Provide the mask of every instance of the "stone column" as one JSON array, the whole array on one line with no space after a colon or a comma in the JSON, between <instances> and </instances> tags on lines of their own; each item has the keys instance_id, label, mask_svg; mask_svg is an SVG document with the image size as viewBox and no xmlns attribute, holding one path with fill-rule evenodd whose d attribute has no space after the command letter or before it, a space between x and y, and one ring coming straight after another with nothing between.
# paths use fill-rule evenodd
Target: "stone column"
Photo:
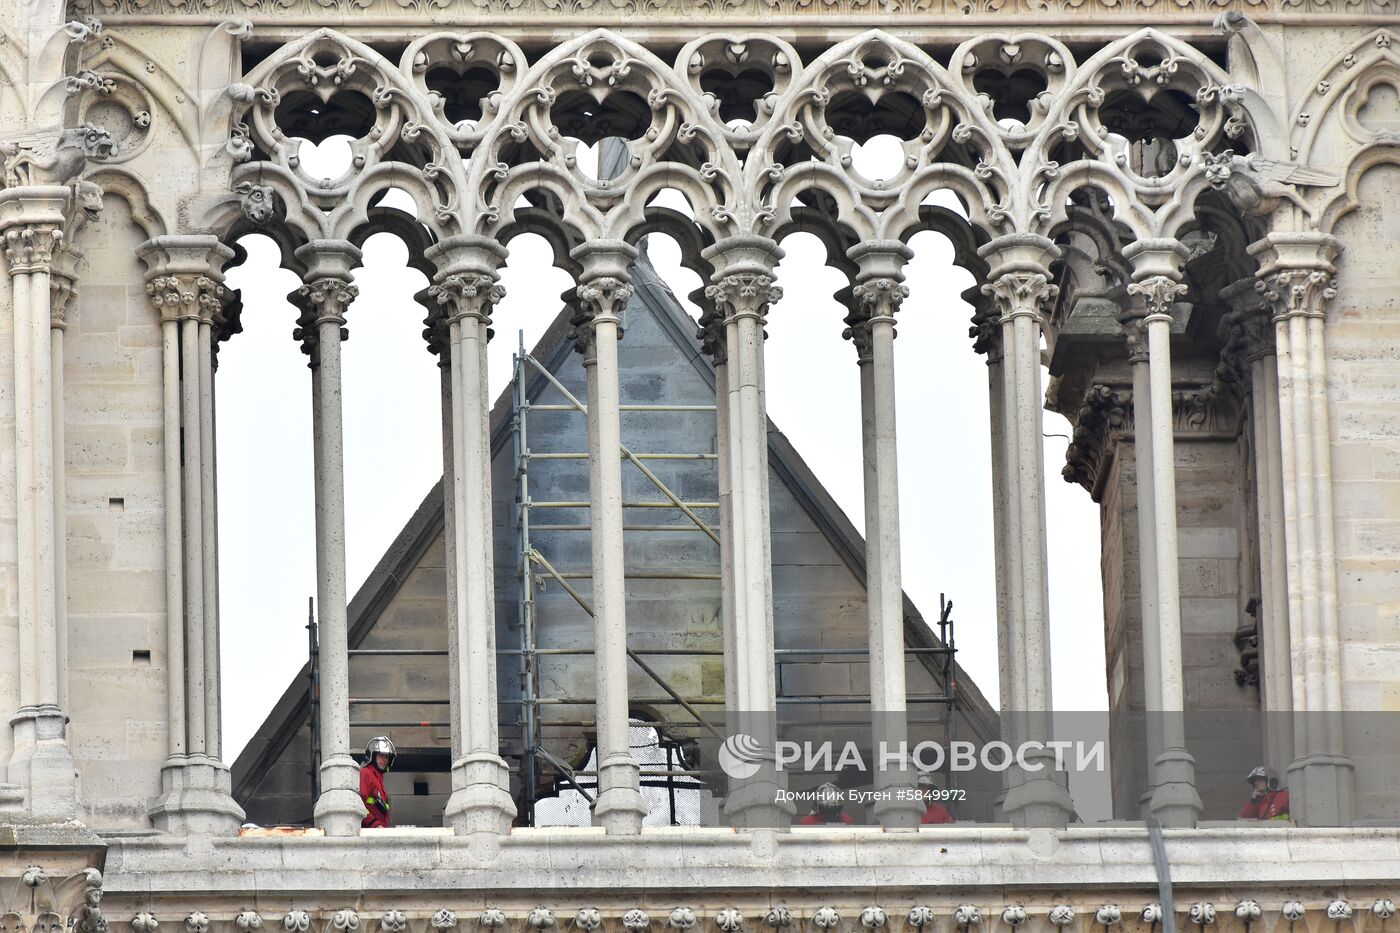
<instances>
[{"instance_id":1,"label":"stone column","mask_svg":"<svg viewBox=\"0 0 1400 933\"><path fill-rule=\"evenodd\" d=\"M1258 612L1261 676L1261 697L1265 720L1266 756L1281 773L1293 757L1293 735L1286 714L1292 710L1294 673L1290 660L1287 562L1283 528L1283 494L1279 437L1277 364L1271 311L1251 276L1222 289L1221 296L1230 309L1222 321L1230 331L1229 352L1239 355L1249 377L1252 448L1255 470L1258 552L1261 606Z\"/></svg>"},{"instance_id":2,"label":"stone column","mask_svg":"<svg viewBox=\"0 0 1400 933\"><path fill-rule=\"evenodd\" d=\"M1047 565L1045 522L1040 342L1043 325L1042 306L1057 293L1050 281L1048 266L1060 253L1050 241L1034 235L1014 234L997 238L979 249L979 255L990 265L985 292L996 300L1001 313L1004 384L1003 406L1006 489L1006 527L997 530L1006 537L1008 578L1014 582L1008 594L1008 642L1002 662L1012 664L1012 685L1023 684L1012 696L1013 734L1017 742L1047 742L1051 736L1051 696ZM1026 756L1031 767L1013 779L1004 804L1006 815L1018 826L1056 827L1066 825L1074 810L1062 777L1054 771L1053 755L1046 750Z\"/></svg>"},{"instance_id":3,"label":"stone column","mask_svg":"<svg viewBox=\"0 0 1400 933\"><path fill-rule=\"evenodd\" d=\"M217 599L214 518L217 508L214 493L212 330L225 298L222 269L235 253L212 235L160 236L139 246L138 255L147 267L146 291L162 326L165 434L167 678L169 735L167 760L162 770L162 793L150 812L157 828L178 835L233 835L245 815L232 798L230 774L220 758L218 723L221 711L217 677L208 674L218 666Z\"/></svg>"},{"instance_id":4,"label":"stone column","mask_svg":"<svg viewBox=\"0 0 1400 933\"><path fill-rule=\"evenodd\" d=\"M9 718L13 739L7 777L24 789L26 814L34 820L61 821L76 818L76 773L66 734L67 715L60 705L61 671L67 661L60 653L56 524L62 455L54 446L54 397L61 389L62 372L54 370L50 276L56 251L61 248L74 192L69 186L43 185L0 190L0 239L11 281L13 311L16 490L19 641L19 707ZM0 800L15 796L5 791Z\"/></svg>"},{"instance_id":5,"label":"stone column","mask_svg":"<svg viewBox=\"0 0 1400 933\"><path fill-rule=\"evenodd\" d=\"M973 351L986 356L988 381L991 488L994 529L994 560L996 584L997 642L1000 650L998 667L1000 707L1004 714L1024 709L1024 666L1019 663L1020 641L1013 634L1011 615L1012 594L1020 586L1010 573L1009 499L1007 469L1007 433L1005 411L1005 376L1003 364L1002 326L994 301L977 285L961 294L974 308L969 335L973 340ZM1003 773L1003 791L996 797L995 814L1003 814L1006 794L1012 782L1020 777L1019 769L1009 769ZM1001 738L1014 746L1018 741L1015 732L1018 723L1015 715L1003 715ZM978 278L986 278L984 268Z\"/></svg>"},{"instance_id":6,"label":"stone column","mask_svg":"<svg viewBox=\"0 0 1400 933\"><path fill-rule=\"evenodd\" d=\"M1176 298L1187 291L1181 280L1186 249L1175 240L1148 240L1131 243L1122 253L1133 265L1133 280L1127 287L1127 294L1134 299L1134 317L1145 330L1147 341L1152 473L1151 484L1154 511L1158 660L1162 749L1155 762L1151 809L1164 826L1193 826L1203 808L1195 786L1195 763L1185 746L1184 712L1185 704L1181 633L1173 411L1172 402L1170 339ZM1141 438L1142 418L1136 415L1137 437Z\"/></svg>"},{"instance_id":7,"label":"stone column","mask_svg":"<svg viewBox=\"0 0 1400 933\"><path fill-rule=\"evenodd\" d=\"M63 660L59 673L59 706L68 710L68 656L66 509L66 464L64 368L64 335L67 328L67 314L77 290L78 267L85 255L75 242L76 230L97 215L98 209L77 207L70 212L66 239L55 253L51 269L50 348L52 380L52 414L55 473L54 491L55 599L58 657ZM81 182L78 191L86 191L100 205L102 190L92 183Z\"/></svg>"},{"instance_id":8,"label":"stone column","mask_svg":"<svg viewBox=\"0 0 1400 933\"><path fill-rule=\"evenodd\" d=\"M735 236L706 248L702 254L715 271L705 294L723 317L725 327L728 456L732 525L730 536L734 584L735 700L728 725L729 732L749 736L757 750L757 770L751 777L731 780L724 811L735 826L751 828L786 828L794 807L777 799L785 781L775 764L776 716L768 451L763 362L764 320L769 305L781 298L781 290L774 285L773 270L783 255L776 242L763 237Z\"/></svg>"},{"instance_id":9,"label":"stone column","mask_svg":"<svg viewBox=\"0 0 1400 933\"><path fill-rule=\"evenodd\" d=\"M1315 233L1272 233L1248 248L1260 260L1259 289L1273 311L1276 342L1282 494L1293 669L1304 671L1300 689L1293 689L1294 716L1304 724L1295 730L1295 756L1289 767L1289 790L1299 798L1291 812L1308 825L1346 825L1354 809L1353 767L1343 745L1339 619L1325 343L1326 303L1335 296L1333 261L1342 249L1334 237Z\"/></svg>"},{"instance_id":10,"label":"stone column","mask_svg":"<svg viewBox=\"0 0 1400 933\"><path fill-rule=\"evenodd\" d=\"M697 335L704 353L710 357L715 372L717 478L721 548L721 614L726 710L739 710L737 674L740 662L735 627L735 589L733 488L731 482L732 457L730 439L731 421L729 415L729 373L724 316L706 295L703 287L691 293L690 298L702 310Z\"/></svg>"},{"instance_id":11,"label":"stone column","mask_svg":"<svg viewBox=\"0 0 1400 933\"><path fill-rule=\"evenodd\" d=\"M646 811L640 791L639 765L629 747L629 720L625 566L621 466L621 431L618 347L622 334L622 315L633 292L628 269L638 250L622 241L590 241L574 249L570 255L583 266L577 290L579 313L574 319L575 349L582 353L587 375L593 606L594 610L598 789L594 807L594 822L613 834L639 834Z\"/></svg>"},{"instance_id":12,"label":"stone column","mask_svg":"<svg viewBox=\"0 0 1400 933\"><path fill-rule=\"evenodd\" d=\"M495 240L457 235L430 248L425 255L438 266L430 293L441 306L447 331L450 392L450 458L445 458L444 496L451 501L452 619L454 630L448 644L459 735L454 735L453 788L443 819L458 834L507 833L517 812L509 791L509 768L499 753L495 635L494 557L491 536L492 504L489 476L490 444L490 400L486 390L486 356L491 310L505 296L496 272L507 253Z\"/></svg>"},{"instance_id":13,"label":"stone column","mask_svg":"<svg viewBox=\"0 0 1400 933\"><path fill-rule=\"evenodd\" d=\"M1124 328L1132 377L1132 393L1134 428L1135 491L1137 518L1138 561L1144 681L1144 729L1146 741L1146 783L1141 800L1145 812L1151 808L1151 798L1156 786L1155 773L1156 761L1163 749L1162 688L1160 634L1158 622L1158 590L1156 550L1157 512L1154 494L1154 460L1151 434L1152 408L1148 334L1139 310L1130 303L1120 320Z\"/></svg>"},{"instance_id":14,"label":"stone column","mask_svg":"<svg viewBox=\"0 0 1400 933\"><path fill-rule=\"evenodd\" d=\"M852 247L846 254L858 267L843 336L856 346L860 370L864 476L867 608L872 737L877 762L876 789L889 792L892 799L879 801L872 809L885 829L917 829L924 808L915 797L916 775L910 763L885 757L881 749L895 756L908 746L904 624L899 512L894 359L895 313L908 295L902 269L914 252L900 241L868 241Z\"/></svg>"},{"instance_id":15,"label":"stone column","mask_svg":"<svg viewBox=\"0 0 1400 933\"><path fill-rule=\"evenodd\" d=\"M454 377L452 369L451 335L447 320L449 312L456 311L451 301L439 303L440 290L431 285L414 294L414 299L427 310L422 334L426 342L428 351L437 357L440 377L440 402L443 467L442 488L444 507L444 552L448 647L448 674L450 749L450 760L455 761L462 756L461 687L459 681L458 650L459 614L457 610L457 568L454 487L455 464L454 443L461 433L453 427L461 418L454 405Z\"/></svg>"},{"instance_id":16,"label":"stone column","mask_svg":"<svg viewBox=\"0 0 1400 933\"><path fill-rule=\"evenodd\" d=\"M351 270L360 263L361 251L346 241L314 240L296 249L296 258L305 266L304 283L294 295L303 313L296 335L311 357L315 459L317 598L321 700L320 705L320 796L314 808L315 823L331 836L356 836L366 811L360 796L358 766L350 748L348 638L342 412L341 341L347 337L344 314L359 292L351 282Z\"/></svg>"}]
</instances>

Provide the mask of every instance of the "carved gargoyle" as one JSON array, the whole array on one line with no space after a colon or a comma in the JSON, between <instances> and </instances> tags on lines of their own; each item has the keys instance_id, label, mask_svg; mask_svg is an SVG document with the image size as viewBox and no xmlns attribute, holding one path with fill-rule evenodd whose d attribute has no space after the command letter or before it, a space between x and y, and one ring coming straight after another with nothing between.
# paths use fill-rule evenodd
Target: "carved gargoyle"
<instances>
[{"instance_id":1,"label":"carved gargoyle","mask_svg":"<svg viewBox=\"0 0 1400 933\"><path fill-rule=\"evenodd\" d=\"M270 186L257 185L250 182L242 182L237 185L235 189L240 198L241 209L247 219L257 226L264 226L278 214L278 205L275 192Z\"/></svg>"},{"instance_id":2,"label":"carved gargoyle","mask_svg":"<svg viewBox=\"0 0 1400 933\"><path fill-rule=\"evenodd\" d=\"M1225 193L1237 207L1249 214L1266 215L1275 210L1281 200L1286 199L1308 213L1313 210L1297 191L1297 187L1332 187L1341 183L1338 176L1291 161L1265 159L1255 154L1244 156L1237 155L1230 149L1216 155L1207 155L1205 174L1212 187Z\"/></svg>"},{"instance_id":3,"label":"carved gargoyle","mask_svg":"<svg viewBox=\"0 0 1400 933\"><path fill-rule=\"evenodd\" d=\"M3 160L5 187L14 187L30 185L64 185L81 173L89 160L109 158L117 154L118 146L106 129L90 123L84 123L76 127L51 127L34 131L0 142L0 156Z\"/></svg>"}]
</instances>

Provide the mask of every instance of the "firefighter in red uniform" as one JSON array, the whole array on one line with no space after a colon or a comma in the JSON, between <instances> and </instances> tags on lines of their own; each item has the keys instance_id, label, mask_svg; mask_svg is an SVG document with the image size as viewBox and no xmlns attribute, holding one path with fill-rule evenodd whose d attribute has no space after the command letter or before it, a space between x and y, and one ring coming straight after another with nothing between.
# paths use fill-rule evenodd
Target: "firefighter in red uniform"
<instances>
[{"instance_id":1,"label":"firefighter in red uniform","mask_svg":"<svg viewBox=\"0 0 1400 933\"><path fill-rule=\"evenodd\" d=\"M813 809L798 820L798 825L854 824L854 818L843 811L843 795L834 783L828 782L819 786L815 792Z\"/></svg>"},{"instance_id":2,"label":"firefighter in red uniform","mask_svg":"<svg viewBox=\"0 0 1400 933\"><path fill-rule=\"evenodd\" d=\"M396 755L395 747L389 737L380 735L371 739L367 746L360 771L360 794L368 813L362 821L362 828L390 827L390 802L385 785L385 776L391 768Z\"/></svg>"},{"instance_id":3,"label":"firefighter in red uniform","mask_svg":"<svg viewBox=\"0 0 1400 933\"><path fill-rule=\"evenodd\" d=\"M918 791L927 805L919 823L926 825L935 824L950 824L956 822L945 806L937 801L941 795L931 775L922 772L918 779Z\"/></svg>"},{"instance_id":4,"label":"firefighter in red uniform","mask_svg":"<svg viewBox=\"0 0 1400 933\"><path fill-rule=\"evenodd\" d=\"M1270 779L1267 769L1263 765L1253 769L1247 776L1246 781L1251 785L1251 796L1240 812L1239 818L1251 820L1290 820L1289 803L1289 791L1285 788L1278 788L1276 781Z\"/></svg>"}]
</instances>

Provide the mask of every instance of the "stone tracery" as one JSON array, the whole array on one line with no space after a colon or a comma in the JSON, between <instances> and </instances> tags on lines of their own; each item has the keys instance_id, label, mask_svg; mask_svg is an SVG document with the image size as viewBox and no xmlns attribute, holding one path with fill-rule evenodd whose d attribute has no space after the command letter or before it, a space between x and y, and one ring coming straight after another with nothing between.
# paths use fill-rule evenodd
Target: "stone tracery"
<instances>
[{"instance_id":1,"label":"stone tracery","mask_svg":"<svg viewBox=\"0 0 1400 933\"><path fill-rule=\"evenodd\" d=\"M1400 80L1389 30L1374 30L1332 61L1293 112L1275 112L1267 67L1225 69L1212 54L1166 31L1145 27L1096 49L1039 34L1000 32L971 37L946 56L878 29L819 46L739 28L670 45L599 29L545 50L491 30L429 32L408 43L394 60L350 31L321 28L277 48L215 94L222 136L201 155L220 182L198 192L196 212L146 250L151 300L166 329L166 364L186 425L210 421L211 356L222 327L224 240L253 228L273 232L303 276L301 337L312 360L321 427L338 424L338 343L357 294L349 279L367 230L412 227L434 276L428 292L430 343L448 372L455 514L490 510L470 472L482 459L484 354L506 241L523 230L545 232L576 281L578 342L590 365L590 412L606 450L615 434L616 346L636 243L649 230L682 230L689 261L708 280L702 329L718 371L728 427L722 445L733 504L724 525L728 612L750 651L772 649L763 405L763 316L782 293L773 271L789 232L817 229L849 281L850 333L870 382L871 460L893 458L891 346L909 237L930 224L930 195L951 189L967 217L938 219L959 226L963 260L982 274L975 336L992 369L999 575L1020 583L999 614L1011 669L1002 690L1008 709L1049 712L1048 635L1040 429L1042 343L1053 354L1065 303L1091 296L1111 304L1127 339L1132 385L1088 384L1072 448L1072 478L1093 486L1112 431L1141 425L1153 443L1137 445L1140 501L1174 515L1171 458L1179 413L1208 399L1174 387L1171 351L1183 304L1200 301L1185 238L1224 197L1267 234L1233 263L1256 305L1226 328L1244 356L1233 378L1256 399L1272 393L1287 449L1277 507L1292 558L1313 570L1289 577L1290 624L1329 661L1305 670L1297 709L1338 709L1335 556L1326 475L1326 376L1312 352L1333 287L1338 245L1326 231L1357 202L1350 158L1394 159L1394 132L1361 116L1372 91ZM105 40L68 83L81 117L122 109L123 138L91 123L5 148L7 187L65 187L90 164L139 160L175 104ZM450 821L462 833L502 832L511 816L485 685L495 670L479 658L455 702L475 712L462 727ZM1144 601L1159 622L1155 709L1181 708L1174 523L1162 522L1140 557L1158 592ZM490 605L489 537L466 521L454 529L456 633L462 646L490 640L479 619ZM867 524L868 564L888 574L871 588L871 647L898 648L898 534ZM12 277L56 270L60 223L0 214ZM636 831L635 766L619 742L600 741L605 826ZM1345 755L1327 737L1297 736L1322 813L1346 812ZM205 553L189 535L172 545L185 566L184 598L200 646L217 637L217 610L196 585L214 578ZM1193 821L1192 776L1180 736L1156 739L1171 792L1156 809L1179 824ZM1062 824L1068 801L1030 780L1007 798L1018 823ZM301 164L301 141L349 136L350 167L340 178L314 179ZM337 536L338 427L322 439L323 542ZM217 707L188 686L190 745L170 753L218 756L218 740L196 727L217 721ZM354 831L345 760L333 761L322 784L343 798L321 820L334 833ZM854 152L879 135L898 140L899 166L885 179L863 173ZM772 672L739 660L734 674L745 709L772 703ZM213 497L197 457L177 476L189 529L205 520L195 491ZM607 608L623 581L596 570L599 644L626 632ZM615 172L592 175L580 162L580 145L622 139ZM595 548L620 547L621 515L594 510ZM893 471L867 485L868 514L890 514ZM322 605L344 612L344 569L323 571ZM378 205L390 188L414 199L417 221ZM617 652L598 651L599 685L616 684ZM1278 373L1271 372L1261 304L1272 310ZM683 195L691 216L651 203L666 189ZM900 710L903 690L887 662L888 709ZM613 726L625 721L626 694L608 696ZM140 12L118 0L93 0L94 11ZM594 500L611 496L611 469L595 479ZM348 752L348 731L323 745L329 757ZM83 45L102 33L91 23L70 35ZM225 30L235 50L249 35L235 23ZM1223 24L1234 38L1249 32L1236 18Z\"/></svg>"}]
</instances>

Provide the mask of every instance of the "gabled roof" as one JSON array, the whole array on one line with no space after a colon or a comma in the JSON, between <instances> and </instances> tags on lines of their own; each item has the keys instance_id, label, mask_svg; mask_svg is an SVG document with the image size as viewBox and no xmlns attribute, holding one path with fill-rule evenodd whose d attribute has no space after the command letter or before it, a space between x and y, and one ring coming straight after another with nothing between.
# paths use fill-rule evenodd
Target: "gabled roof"
<instances>
[{"instance_id":1,"label":"gabled roof","mask_svg":"<svg viewBox=\"0 0 1400 933\"><path fill-rule=\"evenodd\" d=\"M444 527L442 482L439 478L348 605L349 647L358 648L405 580ZM771 418L767 421L769 463L863 588L866 578L864 538ZM297 674L232 766L233 794L240 799L287 746L309 715L309 662ZM697 326L650 263L644 249L631 270L635 289L631 304L643 303L709 386L715 385L715 372L696 335ZM953 672L959 696L959 715L969 731L983 739L999 734L999 717L965 671L956 664ZM568 308L563 309L532 349L531 355L553 372L574 352ZM494 404L490 418L491 455L493 459L511 443L512 398L509 386ZM905 642L910 647L941 647L940 641L906 592L904 596ZM532 399L543 389L545 379L537 374L526 388ZM919 660L931 669L937 662L923 654Z\"/></svg>"}]
</instances>

